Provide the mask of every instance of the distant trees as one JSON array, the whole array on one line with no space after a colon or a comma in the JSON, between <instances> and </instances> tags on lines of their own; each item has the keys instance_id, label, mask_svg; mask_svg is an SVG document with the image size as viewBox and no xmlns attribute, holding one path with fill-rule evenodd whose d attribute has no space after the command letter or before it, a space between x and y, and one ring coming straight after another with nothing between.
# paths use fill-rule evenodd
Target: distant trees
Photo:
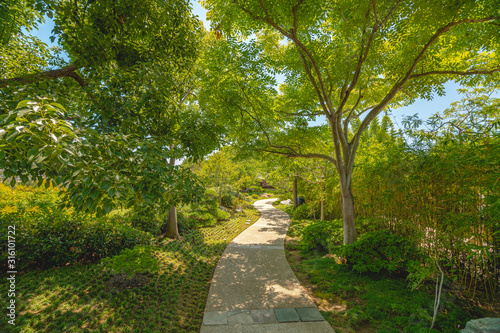
<instances>
[{"instance_id":1,"label":"distant trees","mask_svg":"<svg viewBox=\"0 0 500 333\"><path fill-rule=\"evenodd\" d=\"M393 108L413 103L417 98L432 98L433 94L443 94L443 83L451 79L471 87L481 82L488 84L499 79L500 61L496 51L500 45L498 25L500 18L500 5L491 1L446 1L442 2L381 0L365 1L346 0L333 3L328 1L290 1L258 0L246 1L209 0L205 2L209 19L227 36L227 40L214 43L219 63L206 70L219 78L217 88L210 96L219 110L227 110L228 125L240 118L236 128L242 128L239 144L298 158L320 158L333 164L338 174L342 198L342 212L344 223L344 244L352 244L357 238L354 220L355 208L352 194L355 159L361 138L373 120L388 107ZM289 143L286 134L293 129L311 133L306 120L312 119L322 114L328 122L333 152L324 155L314 147L300 147ZM287 77L278 94L273 91L269 77L278 72ZM237 43L236 40L255 35L255 40ZM252 128L260 128L260 132L249 138Z\"/></svg>"}]
</instances>

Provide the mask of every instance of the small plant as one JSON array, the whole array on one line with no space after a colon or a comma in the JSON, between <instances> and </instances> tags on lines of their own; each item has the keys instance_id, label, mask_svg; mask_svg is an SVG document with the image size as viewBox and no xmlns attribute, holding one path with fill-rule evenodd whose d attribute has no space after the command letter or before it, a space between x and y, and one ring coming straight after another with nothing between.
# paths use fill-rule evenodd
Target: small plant
<instances>
[{"instance_id":1,"label":"small plant","mask_svg":"<svg viewBox=\"0 0 500 333\"><path fill-rule=\"evenodd\" d=\"M130 277L136 274L141 274L158 272L159 268L158 259L156 255L157 249L150 245L148 246L136 246L132 249L125 249L120 254L110 258L105 258L101 260L105 267L117 274L125 274Z\"/></svg>"}]
</instances>

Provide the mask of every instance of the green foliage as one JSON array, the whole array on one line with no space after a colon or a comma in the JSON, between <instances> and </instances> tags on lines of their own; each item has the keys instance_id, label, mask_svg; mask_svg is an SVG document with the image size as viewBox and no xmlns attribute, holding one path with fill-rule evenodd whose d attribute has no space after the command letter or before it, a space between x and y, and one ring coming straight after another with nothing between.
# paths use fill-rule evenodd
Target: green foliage
<instances>
[{"instance_id":1,"label":"green foliage","mask_svg":"<svg viewBox=\"0 0 500 333\"><path fill-rule=\"evenodd\" d=\"M293 210L292 218L299 220L304 219L310 218L312 215L313 211L309 205L310 204L305 203L297 207Z\"/></svg>"},{"instance_id":2,"label":"green foliage","mask_svg":"<svg viewBox=\"0 0 500 333\"><path fill-rule=\"evenodd\" d=\"M302 252L309 251L316 249L327 252L332 252L335 247L342 244L343 236L343 224L342 220L337 220L329 221L325 220L321 221L311 221L301 230L300 235L301 239L299 245Z\"/></svg>"},{"instance_id":3,"label":"green foliage","mask_svg":"<svg viewBox=\"0 0 500 333\"><path fill-rule=\"evenodd\" d=\"M365 331L381 333L386 332L409 332L413 333L436 332L443 332L454 333L462 329L468 320L488 316L486 312L478 308L446 291L442 295L440 307L434 329L428 330L432 321L434 294L434 285L424 290L410 290L404 278L379 274L374 275L359 274L344 264L338 264L335 259L310 253L302 260L290 263L295 270L307 276L309 282L315 284L315 296L321 298L326 302L332 300L345 309L326 310L322 313L325 318L335 329L339 328L350 333Z\"/></svg>"},{"instance_id":4,"label":"green foliage","mask_svg":"<svg viewBox=\"0 0 500 333\"><path fill-rule=\"evenodd\" d=\"M227 208L231 208L235 205L234 204L236 198L232 195L228 193L227 193L223 195L221 200L222 206Z\"/></svg>"},{"instance_id":5,"label":"green foliage","mask_svg":"<svg viewBox=\"0 0 500 333\"><path fill-rule=\"evenodd\" d=\"M224 210L219 209L217 212L217 220L226 220L230 218L231 214L228 212L222 211Z\"/></svg>"},{"instance_id":6,"label":"green foliage","mask_svg":"<svg viewBox=\"0 0 500 333\"><path fill-rule=\"evenodd\" d=\"M57 185L67 185L64 203L67 206L71 205L80 211L94 213L102 216L121 204L128 208L134 205L146 206L156 204L163 205L192 200L192 194L200 191L199 183L189 169L184 169L168 164L169 152L162 148L161 139L148 138L144 140L137 136L117 134L101 135L90 129L78 130L65 119L65 109L57 103L48 103L43 99L39 102L21 102L16 110L0 117L0 165L7 180L14 184L16 175L25 183L32 179L41 184L44 178L52 179Z\"/></svg>"},{"instance_id":7,"label":"green foliage","mask_svg":"<svg viewBox=\"0 0 500 333\"><path fill-rule=\"evenodd\" d=\"M122 249L129 248L139 244L149 244L154 240L151 234L137 229L131 226L131 219L118 214L111 217L103 218L75 213L72 209L59 209L58 201L65 191L49 185L45 188L18 185L13 190L0 183L0 227L2 231L0 240L5 248L7 244L7 226L16 225L16 239L24 240L17 243L16 249L20 259L19 264L19 269L43 268L81 262L95 261L107 256L119 253ZM7 251L2 251L2 261L7 255Z\"/></svg>"},{"instance_id":8,"label":"green foliage","mask_svg":"<svg viewBox=\"0 0 500 333\"><path fill-rule=\"evenodd\" d=\"M159 261L155 254L160 250L152 246L136 246L132 249L126 249L120 252L120 254L112 257L104 258L101 261L107 269L111 270L115 273L123 273L130 277L135 274L154 273L159 271Z\"/></svg>"},{"instance_id":9,"label":"green foliage","mask_svg":"<svg viewBox=\"0 0 500 333\"><path fill-rule=\"evenodd\" d=\"M205 228L182 231L182 238L178 240L166 239L154 247L138 246L107 260L107 264L96 263L62 266L52 269L44 270L24 271L16 277L16 310L25 314L16 317L16 325L9 325L5 319L0 320L0 333L37 332L43 333L64 332L79 332L90 331L115 333L138 330L142 332L198 332L203 320L203 314L213 272L221 255L230 241L248 227L247 220L254 222L260 217L257 211L253 209L245 211L245 215L222 223L210 228ZM0 294L7 295L9 288L8 280L3 277L0 281ZM0 307L7 307L10 300L6 297L0 297ZM121 273L122 268L137 275L129 279ZM137 311L138 301L142 310ZM4 234L2 228L0 236Z\"/></svg>"},{"instance_id":10,"label":"green foliage","mask_svg":"<svg viewBox=\"0 0 500 333\"><path fill-rule=\"evenodd\" d=\"M1 218L0 225L2 231L2 243L7 245L7 225L16 225L16 235L22 242L17 243L16 250L20 260L19 269L25 270L29 268L38 267L44 268L82 262L96 261L101 258L116 254L124 249L133 247L140 244L150 244L153 240L152 235L129 226L124 218L102 218L98 219L90 216L78 215L66 215L55 212L51 215L44 215L28 219L24 217L10 218ZM2 260L6 262L7 251L3 251Z\"/></svg>"},{"instance_id":11,"label":"green foliage","mask_svg":"<svg viewBox=\"0 0 500 333\"><path fill-rule=\"evenodd\" d=\"M364 234L353 244L340 247L338 252L346 259L348 265L355 271L359 273L374 273L385 272L389 274L407 272L409 261L419 259L419 252L413 239L393 234L386 230L381 230L376 232Z\"/></svg>"},{"instance_id":12,"label":"green foliage","mask_svg":"<svg viewBox=\"0 0 500 333\"><path fill-rule=\"evenodd\" d=\"M168 218L168 213L160 213L157 211L147 211L149 212L142 211L138 211L130 218L130 222L132 227L149 233L155 236L159 235L162 232Z\"/></svg>"}]
</instances>

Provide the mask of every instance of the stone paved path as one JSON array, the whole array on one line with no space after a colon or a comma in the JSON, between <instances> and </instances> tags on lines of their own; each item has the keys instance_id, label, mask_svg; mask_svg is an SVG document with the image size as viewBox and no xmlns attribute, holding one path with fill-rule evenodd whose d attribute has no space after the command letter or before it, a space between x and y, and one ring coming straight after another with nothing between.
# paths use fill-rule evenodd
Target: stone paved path
<instances>
[{"instance_id":1,"label":"stone paved path","mask_svg":"<svg viewBox=\"0 0 500 333\"><path fill-rule=\"evenodd\" d=\"M200 333L316 333L334 333L334 331L321 315L313 302L295 276L285 257L284 242L289 223L289 216L271 205L276 199L258 200L254 205L262 214L260 219L235 238L228 246L222 256L214 272L206 305L203 322Z\"/></svg>"}]
</instances>

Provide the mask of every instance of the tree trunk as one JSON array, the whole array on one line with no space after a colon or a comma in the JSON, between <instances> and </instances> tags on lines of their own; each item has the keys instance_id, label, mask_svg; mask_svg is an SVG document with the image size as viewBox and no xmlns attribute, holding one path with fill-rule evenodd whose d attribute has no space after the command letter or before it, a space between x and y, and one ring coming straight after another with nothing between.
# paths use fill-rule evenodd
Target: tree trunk
<instances>
[{"instance_id":1,"label":"tree trunk","mask_svg":"<svg viewBox=\"0 0 500 333\"><path fill-rule=\"evenodd\" d=\"M295 209L297 206L297 176L294 176L293 187L293 208Z\"/></svg>"},{"instance_id":2,"label":"tree trunk","mask_svg":"<svg viewBox=\"0 0 500 333\"><path fill-rule=\"evenodd\" d=\"M175 206L171 206L169 212L169 214L167 224L167 229L165 233L166 236L177 239L180 237L178 230L177 217L177 213L176 208Z\"/></svg>"},{"instance_id":3,"label":"tree trunk","mask_svg":"<svg viewBox=\"0 0 500 333\"><path fill-rule=\"evenodd\" d=\"M320 205L320 220L323 221L324 219L324 201L322 198Z\"/></svg>"},{"instance_id":4,"label":"tree trunk","mask_svg":"<svg viewBox=\"0 0 500 333\"><path fill-rule=\"evenodd\" d=\"M354 202L350 185L341 184L342 206L343 223L344 235L344 245L352 244L356 241L357 235L355 226L354 211Z\"/></svg>"},{"instance_id":5,"label":"tree trunk","mask_svg":"<svg viewBox=\"0 0 500 333\"><path fill-rule=\"evenodd\" d=\"M180 236L178 231L178 227L177 214L176 207L172 205L170 208L169 213L167 224L167 229L165 233L166 236L172 238L178 239ZM175 159L172 157L170 160L169 164L173 166L175 165ZM170 146L171 150L175 147L174 146Z\"/></svg>"}]
</instances>

